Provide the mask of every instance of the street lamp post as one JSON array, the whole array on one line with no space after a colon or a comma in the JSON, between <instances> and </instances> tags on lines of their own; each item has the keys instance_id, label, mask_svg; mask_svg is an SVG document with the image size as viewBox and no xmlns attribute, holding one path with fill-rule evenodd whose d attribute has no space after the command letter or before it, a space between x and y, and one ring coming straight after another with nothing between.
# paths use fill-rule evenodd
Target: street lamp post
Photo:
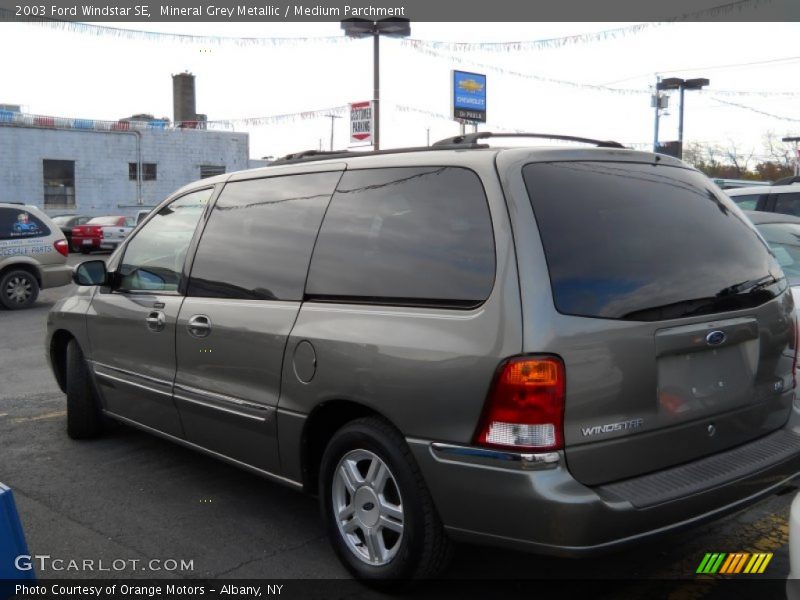
<instances>
[{"instance_id":1,"label":"street lamp post","mask_svg":"<svg viewBox=\"0 0 800 600\"><path fill-rule=\"evenodd\" d=\"M679 104L679 115L678 138L680 149L680 154L679 158L682 158L683 144L684 114L684 94L685 90L699 90L710 84L709 79L703 78L688 79L674 78L667 78L657 82L657 92L660 90L679 90Z\"/></svg>"},{"instance_id":2,"label":"street lamp post","mask_svg":"<svg viewBox=\"0 0 800 600\"><path fill-rule=\"evenodd\" d=\"M373 115L374 126L373 139L373 147L376 151L380 149L380 69L379 65L380 53L380 36L385 35L393 37L408 37L410 33L410 23L408 19L390 18L377 21L371 21L363 19L354 18L341 21L341 27L347 36L359 38L373 36Z\"/></svg>"}]
</instances>

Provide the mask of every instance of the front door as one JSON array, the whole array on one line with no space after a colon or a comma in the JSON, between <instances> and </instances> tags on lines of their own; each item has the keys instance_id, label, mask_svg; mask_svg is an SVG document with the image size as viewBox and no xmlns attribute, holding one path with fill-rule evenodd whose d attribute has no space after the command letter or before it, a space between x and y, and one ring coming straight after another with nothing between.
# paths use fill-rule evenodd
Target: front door
<instances>
[{"instance_id":1,"label":"front door","mask_svg":"<svg viewBox=\"0 0 800 600\"><path fill-rule=\"evenodd\" d=\"M113 285L99 289L93 299L87 322L90 344L90 360L105 411L174 436L182 436L182 429L172 396L175 371L175 328L183 297L179 291L185 256L199 220L213 192L212 187L179 197L163 208L127 244L116 268L112 267Z\"/></svg>"}]
</instances>

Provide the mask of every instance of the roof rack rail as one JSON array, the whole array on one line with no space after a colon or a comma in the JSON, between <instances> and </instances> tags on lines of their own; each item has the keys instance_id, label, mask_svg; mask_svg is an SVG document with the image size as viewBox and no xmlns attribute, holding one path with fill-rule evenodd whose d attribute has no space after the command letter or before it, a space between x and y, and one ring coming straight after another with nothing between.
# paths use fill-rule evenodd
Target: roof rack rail
<instances>
[{"instance_id":1,"label":"roof rack rail","mask_svg":"<svg viewBox=\"0 0 800 600\"><path fill-rule=\"evenodd\" d=\"M444 139L434 143L433 146L468 147L486 147L478 144L478 140L490 138L536 138L578 142L590 144L606 148L626 148L618 142L607 140L599 140L588 138L554 134L528 133L505 133L483 132L475 132Z\"/></svg>"},{"instance_id":2,"label":"roof rack rail","mask_svg":"<svg viewBox=\"0 0 800 600\"><path fill-rule=\"evenodd\" d=\"M779 179L773 182L772 185L777 186L791 185L796 183L800 183L800 176L790 176Z\"/></svg>"},{"instance_id":3,"label":"roof rack rail","mask_svg":"<svg viewBox=\"0 0 800 600\"><path fill-rule=\"evenodd\" d=\"M301 162L313 160L321 160L343 156L355 156L362 153L338 150L338 151L306 150L288 154L269 163L269 165L284 164L295 162Z\"/></svg>"},{"instance_id":4,"label":"roof rack rail","mask_svg":"<svg viewBox=\"0 0 800 600\"><path fill-rule=\"evenodd\" d=\"M322 160L342 158L353 158L357 157L429 151L438 151L452 149L464 149L463 144L453 144L451 145L438 143L433 146L411 147L406 147L373 151L348 151L344 150L336 151L328 151L310 150L302 151L286 155L269 163L267 167ZM488 148L488 146L479 144L473 144L470 148Z\"/></svg>"}]
</instances>

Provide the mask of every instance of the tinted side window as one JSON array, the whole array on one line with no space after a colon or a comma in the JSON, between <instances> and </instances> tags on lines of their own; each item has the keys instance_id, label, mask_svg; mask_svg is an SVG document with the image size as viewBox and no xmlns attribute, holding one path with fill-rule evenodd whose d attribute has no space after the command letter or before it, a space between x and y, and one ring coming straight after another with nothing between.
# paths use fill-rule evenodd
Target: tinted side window
<instances>
[{"instance_id":1,"label":"tinted side window","mask_svg":"<svg viewBox=\"0 0 800 600\"><path fill-rule=\"evenodd\" d=\"M135 290L177 291L187 250L198 222L213 192L212 188L193 192L179 198L160 210L136 235L127 245L119 270L120 282L117 289L126 291Z\"/></svg>"},{"instance_id":2,"label":"tinted side window","mask_svg":"<svg viewBox=\"0 0 800 600\"><path fill-rule=\"evenodd\" d=\"M757 205L760 195L756 194L749 194L743 195L731 196L731 199L743 210L756 210Z\"/></svg>"},{"instance_id":3,"label":"tinted side window","mask_svg":"<svg viewBox=\"0 0 800 600\"><path fill-rule=\"evenodd\" d=\"M467 169L450 167L416 167L346 171L329 206L314 252L306 292L312 299L384 302L394 304L472 306L479 304L488 297L493 286L495 265L494 242L489 209L481 181L475 173Z\"/></svg>"},{"instance_id":4,"label":"tinted side window","mask_svg":"<svg viewBox=\"0 0 800 600\"><path fill-rule=\"evenodd\" d=\"M326 172L233 182L227 184L216 203L204 231L195 256L188 288L188 296L276 300L302 300L304 285L314 241L330 198L340 177L340 172Z\"/></svg>"},{"instance_id":5,"label":"tinted side window","mask_svg":"<svg viewBox=\"0 0 800 600\"><path fill-rule=\"evenodd\" d=\"M774 212L796 216L800 216L800 193L784 193L775 195L775 205Z\"/></svg>"},{"instance_id":6,"label":"tinted side window","mask_svg":"<svg viewBox=\"0 0 800 600\"><path fill-rule=\"evenodd\" d=\"M19 209L15 209L6 208L0 209L0 239L23 239L48 236L50 232L49 228L38 218L34 215L22 207Z\"/></svg>"},{"instance_id":7,"label":"tinted side window","mask_svg":"<svg viewBox=\"0 0 800 600\"><path fill-rule=\"evenodd\" d=\"M643 321L653 321L737 310L763 304L785 288L785 281L775 260L750 226L733 209L735 205L704 176L694 170L649 164L602 162L558 162L530 164L522 170L544 247L556 309L563 314ZM781 280L774 286L755 285L750 289L747 282L768 282L774 278Z\"/></svg>"}]
</instances>

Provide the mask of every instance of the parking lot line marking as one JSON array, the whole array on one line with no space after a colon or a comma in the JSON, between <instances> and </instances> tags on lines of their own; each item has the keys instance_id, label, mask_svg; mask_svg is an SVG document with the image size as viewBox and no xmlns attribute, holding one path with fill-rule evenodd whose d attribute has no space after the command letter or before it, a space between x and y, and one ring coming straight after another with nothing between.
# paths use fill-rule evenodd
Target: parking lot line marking
<instances>
[{"instance_id":1,"label":"parking lot line marking","mask_svg":"<svg viewBox=\"0 0 800 600\"><path fill-rule=\"evenodd\" d=\"M0 417L3 417L8 416L8 413L0 413Z\"/></svg>"},{"instance_id":2,"label":"parking lot line marking","mask_svg":"<svg viewBox=\"0 0 800 600\"><path fill-rule=\"evenodd\" d=\"M66 411L57 411L55 412L47 413L30 417L23 417L15 418L14 422L18 423L22 422L43 420L61 417L66 415Z\"/></svg>"}]
</instances>

